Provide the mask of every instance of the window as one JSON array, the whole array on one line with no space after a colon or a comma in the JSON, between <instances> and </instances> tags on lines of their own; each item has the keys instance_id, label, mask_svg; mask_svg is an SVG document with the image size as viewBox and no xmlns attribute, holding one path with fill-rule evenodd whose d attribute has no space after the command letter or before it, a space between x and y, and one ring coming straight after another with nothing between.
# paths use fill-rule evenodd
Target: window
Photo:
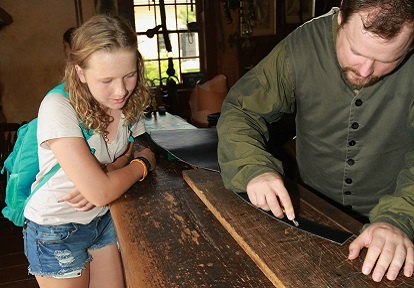
<instances>
[{"instance_id":1,"label":"window","mask_svg":"<svg viewBox=\"0 0 414 288\"><path fill-rule=\"evenodd\" d=\"M164 39L162 17L162 12L159 0L134 0L134 5L135 27L137 33L139 49L143 56L145 62L146 76L154 85L165 84L165 80L169 77L167 70L169 67L169 59L172 60L173 67L175 71L174 75L181 84L181 73L200 72L200 63L199 36L196 15L196 7L194 0L164 0L165 12L165 23L172 50L168 52Z\"/></svg>"}]
</instances>

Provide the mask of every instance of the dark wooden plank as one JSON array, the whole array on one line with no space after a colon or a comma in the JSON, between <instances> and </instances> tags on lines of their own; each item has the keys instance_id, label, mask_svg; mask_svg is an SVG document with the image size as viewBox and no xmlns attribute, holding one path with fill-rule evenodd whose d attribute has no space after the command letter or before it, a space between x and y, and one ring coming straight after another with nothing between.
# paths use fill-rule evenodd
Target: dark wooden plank
<instances>
[{"instance_id":1,"label":"dark wooden plank","mask_svg":"<svg viewBox=\"0 0 414 288\"><path fill-rule=\"evenodd\" d=\"M293 228L279 221L273 219L246 203L231 191L224 188L220 174L200 169L196 170L183 171L184 179L239 244L250 256L276 287L330 287L334 288L343 287L414 287L414 278L405 278L402 274L393 282L384 279L380 284L373 282L369 276L364 275L360 272L363 256L353 261L347 260L349 240L345 245L339 245ZM332 227L341 227L342 225L335 222L333 215L327 216L304 201L300 201L300 215L304 217ZM354 235L350 241L356 237Z\"/></svg>"},{"instance_id":2,"label":"dark wooden plank","mask_svg":"<svg viewBox=\"0 0 414 288\"><path fill-rule=\"evenodd\" d=\"M36 281L34 277L33 278L24 280L6 283L0 284L0 288L38 288L39 286Z\"/></svg>"},{"instance_id":3,"label":"dark wooden plank","mask_svg":"<svg viewBox=\"0 0 414 288\"><path fill-rule=\"evenodd\" d=\"M29 264L22 250L21 252L13 253L2 255L0 255L0 271L8 267L13 266L21 265L25 265L27 269ZM0 282L2 281L3 277L0 277ZM20 249L23 250L23 248Z\"/></svg>"},{"instance_id":4,"label":"dark wooden plank","mask_svg":"<svg viewBox=\"0 0 414 288\"><path fill-rule=\"evenodd\" d=\"M182 170L191 168L180 162L167 162L162 155L156 169L145 180L134 185L130 191L113 203L110 207L118 235L128 287L157 287L255 287L274 287L271 283L250 258L241 248L182 179Z\"/></svg>"},{"instance_id":5,"label":"dark wooden plank","mask_svg":"<svg viewBox=\"0 0 414 288\"><path fill-rule=\"evenodd\" d=\"M23 241L21 228L13 225L6 219L2 218L0 220L0 287L17 288L27 287L26 288L38 287L37 283L33 275L28 275L28 262L23 252Z\"/></svg>"},{"instance_id":6,"label":"dark wooden plank","mask_svg":"<svg viewBox=\"0 0 414 288\"><path fill-rule=\"evenodd\" d=\"M16 282L21 282L23 281L35 279L36 278L32 275L28 275L28 264L24 263L25 264L15 265L0 269L0 276L1 274L0 284L8 284Z\"/></svg>"},{"instance_id":7,"label":"dark wooden plank","mask_svg":"<svg viewBox=\"0 0 414 288\"><path fill-rule=\"evenodd\" d=\"M22 232L21 228L13 226L11 229L12 225L6 219L2 219L0 226L0 256L15 253L23 252L23 239Z\"/></svg>"}]
</instances>

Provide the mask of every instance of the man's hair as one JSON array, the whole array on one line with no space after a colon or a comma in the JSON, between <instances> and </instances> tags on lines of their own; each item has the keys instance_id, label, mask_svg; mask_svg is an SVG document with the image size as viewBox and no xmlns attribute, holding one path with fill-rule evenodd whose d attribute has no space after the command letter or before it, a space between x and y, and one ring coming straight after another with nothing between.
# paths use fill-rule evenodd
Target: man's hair
<instances>
[{"instance_id":1,"label":"man's hair","mask_svg":"<svg viewBox=\"0 0 414 288\"><path fill-rule=\"evenodd\" d=\"M342 21L341 26L344 26L352 15L361 12L368 12L368 16L362 20L365 29L385 39L391 39L397 36L400 32L403 26L407 24L414 25L414 0L343 0L340 10L342 17Z\"/></svg>"}]
</instances>

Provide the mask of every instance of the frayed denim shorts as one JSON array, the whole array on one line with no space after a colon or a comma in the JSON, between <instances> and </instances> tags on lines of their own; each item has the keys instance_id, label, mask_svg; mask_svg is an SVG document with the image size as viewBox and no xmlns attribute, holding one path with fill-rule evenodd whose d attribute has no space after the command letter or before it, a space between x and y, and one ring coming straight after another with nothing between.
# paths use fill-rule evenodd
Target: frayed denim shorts
<instances>
[{"instance_id":1,"label":"frayed denim shorts","mask_svg":"<svg viewBox=\"0 0 414 288\"><path fill-rule=\"evenodd\" d=\"M117 238L109 210L105 215L96 218L90 223L85 225L73 223L60 225L39 225L27 219L23 228L24 248L24 252L29 262L29 274L58 278L70 278L79 277L86 264L92 260L92 258L88 251L117 243Z\"/></svg>"}]
</instances>

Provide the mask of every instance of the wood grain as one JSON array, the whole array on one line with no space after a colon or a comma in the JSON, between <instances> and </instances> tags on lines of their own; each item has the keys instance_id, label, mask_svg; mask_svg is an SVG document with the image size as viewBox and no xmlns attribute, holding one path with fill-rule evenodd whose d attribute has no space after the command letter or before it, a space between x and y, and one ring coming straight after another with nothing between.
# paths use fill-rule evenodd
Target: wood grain
<instances>
[{"instance_id":1,"label":"wood grain","mask_svg":"<svg viewBox=\"0 0 414 288\"><path fill-rule=\"evenodd\" d=\"M11 288L34 288L38 286L34 276L28 274L28 262L23 252L24 247L23 242L22 231L20 227L17 227L12 224L6 219L0 216L0 288L4 287Z\"/></svg>"},{"instance_id":2,"label":"wood grain","mask_svg":"<svg viewBox=\"0 0 414 288\"><path fill-rule=\"evenodd\" d=\"M291 227L282 222L273 219L246 203L231 191L224 188L220 175L214 172L201 169L195 170L183 171L184 179L220 222L263 272L276 287L330 287L334 288L343 287L414 287L414 280L401 275L393 282L384 279L381 283L374 283L370 277L363 275L360 271L364 255L353 261L347 260L349 242L355 238L355 236L342 246L298 230ZM313 206L307 203L303 199L299 199L300 211L300 216L317 221L334 228L348 226L350 231L359 229L361 224L356 221L348 219L345 226L334 221L336 213L342 220L346 217L339 211L335 211L333 207L328 207L329 217L321 212L317 207L325 209L320 202ZM299 192L306 194L301 187Z\"/></svg>"},{"instance_id":3,"label":"wood grain","mask_svg":"<svg viewBox=\"0 0 414 288\"><path fill-rule=\"evenodd\" d=\"M182 178L182 170L191 168L180 162L167 162L162 155L157 167L145 180L134 185L130 191L113 203L110 207L117 232L124 265L125 275L128 287L135 288L143 287L147 288L174 287L248 287L257 288L274 286L212 214Z\"/></svg>"}]
</instances>

